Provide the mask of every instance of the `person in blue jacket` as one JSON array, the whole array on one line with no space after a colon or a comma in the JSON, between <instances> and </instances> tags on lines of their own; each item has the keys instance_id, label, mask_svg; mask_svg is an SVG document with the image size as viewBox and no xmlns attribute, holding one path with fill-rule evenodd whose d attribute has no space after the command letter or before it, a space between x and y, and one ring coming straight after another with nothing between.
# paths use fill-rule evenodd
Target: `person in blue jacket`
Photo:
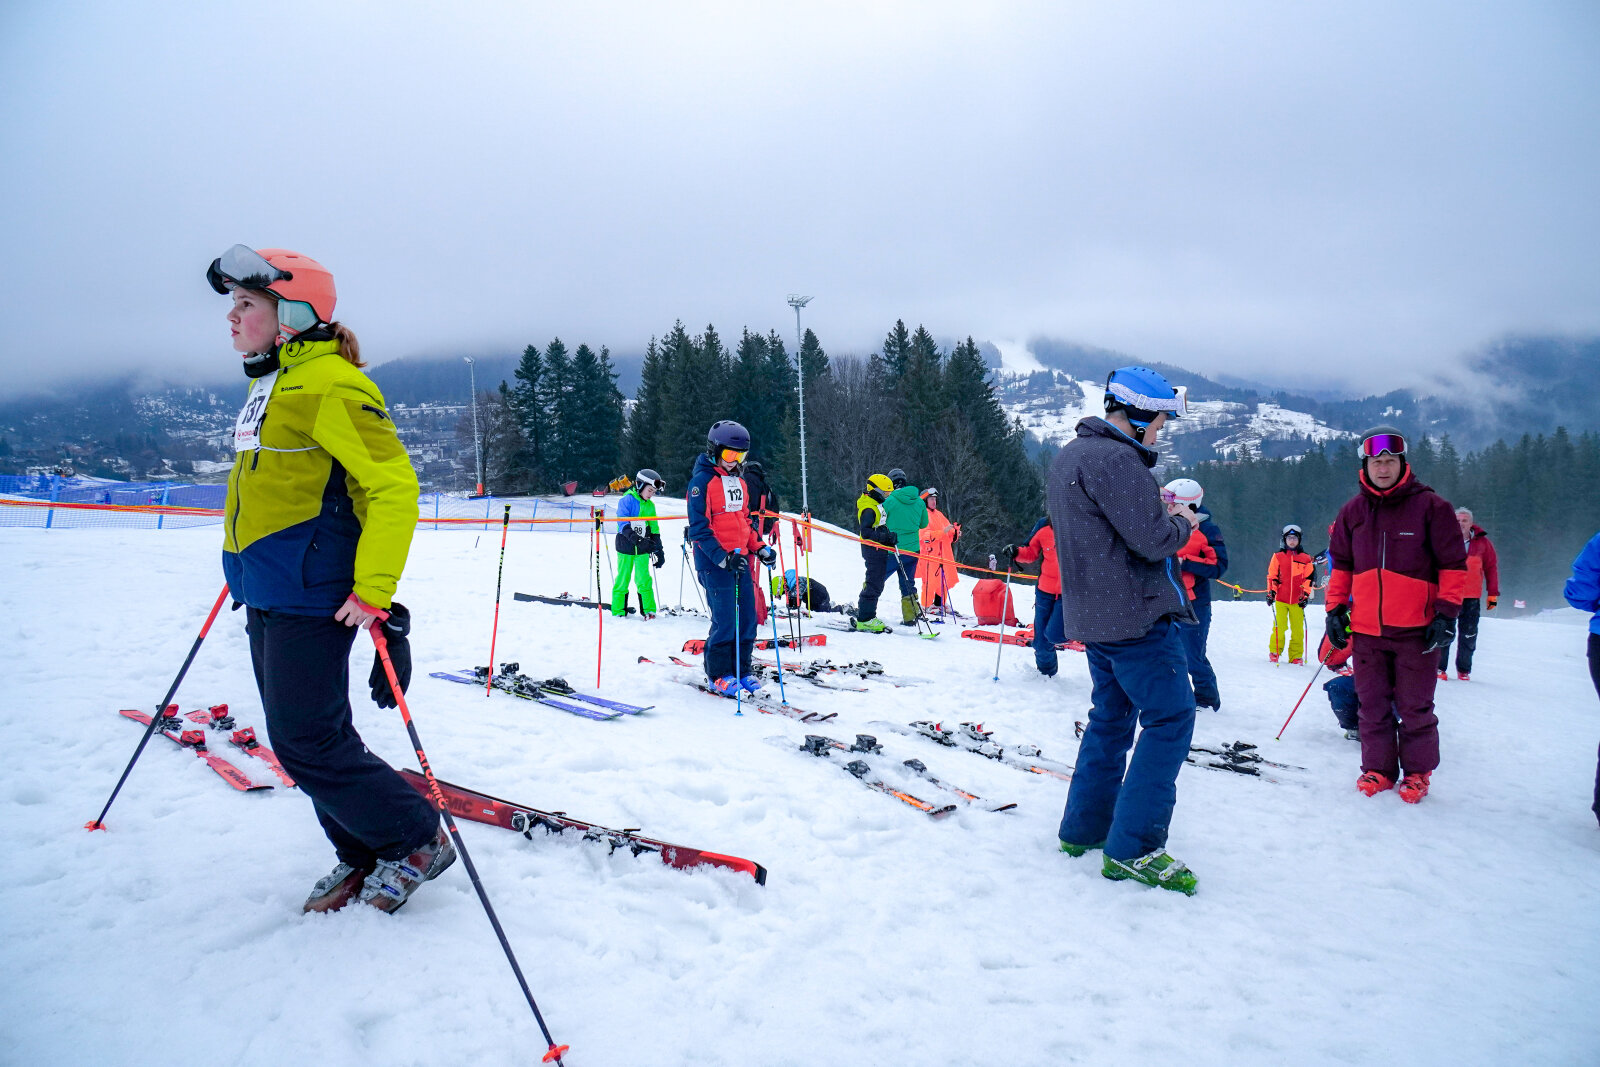
<instances>
[{"instance_id":1,"label":"person in blue jacket","mask_svg":"<svg viewBox=\"0 0 1600 1067\"><path fill-rule=\"evenodd\" d=\"M1564 597L1570 605L1580 610L1594 613L1589 623L1587 655L1591 678L1600 695L1600 533L1596 533L1572 563L1572 576L1564 586ZM1600 821L1600 751L1597 751L1597 767L1593 810Z\"/></svg>"}]
</instances>

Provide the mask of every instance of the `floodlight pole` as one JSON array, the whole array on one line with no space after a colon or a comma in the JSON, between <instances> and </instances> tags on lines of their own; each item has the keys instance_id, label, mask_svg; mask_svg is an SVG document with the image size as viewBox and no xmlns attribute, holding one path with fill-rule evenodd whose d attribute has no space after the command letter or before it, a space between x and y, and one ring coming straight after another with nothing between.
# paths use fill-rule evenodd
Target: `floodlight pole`
<instances>
[{"instance_id":1,"label":"floodlight pole","mask_svg":"<svg viewBox=\"0 0 1600 1067\"><path fill-rule=\"evenodd\" d=\"M477 393L475 383L475 360L471 357L462 357L469 367L469 376L471 384L471 396L474 438L476 461L476 492L479 497L484 496L484 477L482 453L477 401Z\"/></svg>"},{"instance_id":2,"label":"floodlight pole","mask_svg":"<svg viewBox=\"0 0 1600 1067\"><path fill-rule=\"evenodd\" d=\"M798 418L802 485L802 512L809 516L807 464L805 437L803 342L803 333L801 327L801 309L809 303L812 297L807 296L789 295L786 302L794 309L796 315L797 337Z\"/></svg>"}]
</instances>

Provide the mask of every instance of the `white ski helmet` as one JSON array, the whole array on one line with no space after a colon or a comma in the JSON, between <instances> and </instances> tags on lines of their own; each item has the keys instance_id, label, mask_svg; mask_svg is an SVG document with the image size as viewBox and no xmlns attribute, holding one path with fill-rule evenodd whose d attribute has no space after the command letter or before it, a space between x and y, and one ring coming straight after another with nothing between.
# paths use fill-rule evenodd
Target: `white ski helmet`
<instances>
[{"instance_id":1,"label":"white ski helmet","mask_svg":"<svg viewBox=\"0 0 1600 1067\"><path fill-rule=\"evenodd\" d=\"M1167 483L1165 487L1166 492L1170 493L1174 502L1197 508L1201 505L1203 497L1203 489L1197 481L1187 478L1178 478Z\"/></svg>"}]
</instances>

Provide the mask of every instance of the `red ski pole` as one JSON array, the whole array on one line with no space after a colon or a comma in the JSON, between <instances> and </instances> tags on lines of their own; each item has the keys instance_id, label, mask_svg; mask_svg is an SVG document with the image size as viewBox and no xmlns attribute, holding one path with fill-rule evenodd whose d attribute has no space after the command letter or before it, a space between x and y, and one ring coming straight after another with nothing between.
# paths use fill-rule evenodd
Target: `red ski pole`
<instances>
[{"instance_id":1,"label":"red ski pole","mask_svg":"<svg viewBox=\"0 0 1600 1067\"><path fill-rule=\"evenodd\" d=\"M476 892L525 998L547 1043L547 1050L541 1061L559 1064L568 1047L556 1045L539 1009L465 845L421 743L388 651L387 642L381 631L381 625L374 624L367 627L383 666L410 739L429 788L429 796L439 810ZM386 611L379 618L386 619Z\"/></svg>"},{"instance_id":2,"label":"red ski pole","mask_svg":"<svg viewBox=\"0 0 1600 1067\"><path fill-rule=\"evenodd\" d=\"M1286 719L1274 740L1280 740L1289 723L1292 719L1319 675L1325 663L1325 659L1319 659L1318 666L1306 688Z\"/></svg>"},{"instance_id":3,"label":"red ski pole","mask_svg":"<svg viewBox=\"0 0 1600 1067\"><path fill-rule=\"evenodd\" d=\"M493 681L496 674L495 652L498 624L498 615L501 599L504 557L511 510L511 504L505 504L497 581L493 625L491 639L491 649L486 686L486 697L493 693Z\"/></svg>"},{"instance_id":4,"label":"red ski pole","mask_svg":"<svg viewBox=\"0 0 1600 1067\"><path fill-rule=\"evenodd\" d=\"M228 594L228 587L225 583L169 689L159 704L135 750L98 817L85 825L86 830L105 830L103 820L160 721L196 656L201 645L218 614Z\"/></svg>"}]
</instances>

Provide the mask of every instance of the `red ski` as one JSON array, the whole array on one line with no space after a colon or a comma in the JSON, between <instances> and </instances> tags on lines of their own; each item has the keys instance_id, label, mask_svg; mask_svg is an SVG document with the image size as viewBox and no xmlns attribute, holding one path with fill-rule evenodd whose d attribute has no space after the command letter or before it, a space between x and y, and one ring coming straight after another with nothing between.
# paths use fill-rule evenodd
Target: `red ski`
<instances>
[{"instance_id":1,"label":"red ski","mask_svg":"<svg viewBox=\"0 0 1600 1067\"><path fill-rule=\"evenodd\" d=\"M1002 642L1009 645L1032 647L1033 631L1031 627L1025 627L1002 635L998 632L984 629L971 629L962 631L962 637L990 643ZM1068 640L1055 646L1057 650L1081 652L1085 651L1085 646L1080 642Z\"/></svg>"},{"instance_id":2,"label":"red ski","mask_svg":"<svg viewBox=\"0 0 1600 1067\"><path fill-rule=\"evenodd\" d=\"M606 843L612 852L624 848L636 855L655 853L669 868L686 869L704 865L733 870L749 875L760 885L765 885L767 871L761 865L743 858L696 849L641 837L632 829L614 830L572 818L561 812L548 812L514 803L438 779L438 785L452 814L457 817L497 826L522 833L531 840L533 829L541 828L553 834L575 829L584 840ZM426 777L409 769L401 769L399 773L418 793L431 797Z\"/></svg>"},{"instance_id":3,"label":"red ski","mask_svg":"<svg viewBox=\"0 0 1600 1067\"><path fill-rule=\"evenodd\" d=\"M704 652L705 641L700 639L692 639L685 642L680 651L698 655ZM820 634L809 634L804 636L802 644L806 646L825 646L827 642L826 635ZM770 650L773 646L773 639L761 638L755 641L754 645L755 649ZM784 637L780 639L780 648L797 648L794 637Z\"/></svg>"},{"instance_id":4,"label":"red ski","mask_svg":"<svg viewBox=\"0 0 1600 1067\"><path fill-rule=\"evenodd\" d=\"M295 782L272 751L259 743L252 728L235 729L236 724L226 703L210 707L207 711L193 711L186 714L186 718L220 731L231 731L229 741L235 747L264 761L287 787L295 787Z\"/></svg>"},{"instance_id":5,"label":"red ski","mask_svg":"<svg viewBox=\"0 0 1600 1067\"><path fill-rule=\"evenodd\" d=\"M236 789L242 791L270 790L272 785L257 785L237 767L221 757L211 753L205 743L205 733L201 730L178 731L183 721L176 715L178 705L169 705L157 731L181 747L192 751L220 776ZM132 709L121 709L119 714L147 727L152 723L151 716L144 712Z\"/></svg>"}]
</instances>

